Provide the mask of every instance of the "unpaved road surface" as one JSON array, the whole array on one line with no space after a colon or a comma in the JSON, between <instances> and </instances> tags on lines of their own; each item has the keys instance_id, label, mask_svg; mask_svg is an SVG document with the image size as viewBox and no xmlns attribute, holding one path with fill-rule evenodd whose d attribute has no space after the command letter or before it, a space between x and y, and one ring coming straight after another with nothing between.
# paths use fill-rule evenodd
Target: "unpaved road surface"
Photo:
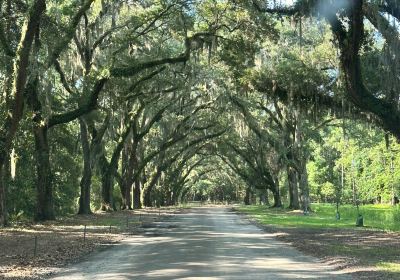
<instances>
[{"instance_id":1,"label":"unpaved road surface","mask_svg":"<svg viewBox=\"0 0 400 280\"><path fill-rule=\"evenodd\" d=\"M88 279L206 279L214 280L227 279L272 279L276 280L285 279L352 279L348 276L339 274L321 263L317 259L304 255L286 244L279 241L226 208L195 208L183 214L178 214L166 221L155 223L150 227L146 228L142 235L131 236L118 245L108 250L96 254L84 261L69 268L50 279L57 280Z\"/></svg>"}]
</instances>

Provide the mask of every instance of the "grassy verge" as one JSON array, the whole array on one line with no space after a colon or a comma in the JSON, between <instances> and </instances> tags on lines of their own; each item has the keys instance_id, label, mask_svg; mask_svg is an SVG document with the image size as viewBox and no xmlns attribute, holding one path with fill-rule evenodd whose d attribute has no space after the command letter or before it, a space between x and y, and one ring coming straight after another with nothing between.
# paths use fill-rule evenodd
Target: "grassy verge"
<instances>
[{"instance_id":1,"label":"grassy verge","mask_svg":"<svg viewBox=\"0 0 400 280\"><path fill-rule=\"evenodd\" d=\"M399 257L400 245L400 223L398 219L400 212L399 208L386 205L370 205L360 207L360 212L364 217L365 227L361 228L354 227L358 213L355 207L346 205L340 208L341 220L336 220L335 214L336 210L333 205L325 204L312 204L313 212L306 217L301 211L292 211L285 209L270 209L264 206L240 206L238 210L245 213L265 227L267 231L275 233L278 239L291 243L295 247L306 254L313 255L335 265L341 269L345 269L355 279L400 279L400 261Z\"/></svg>"},{"instance_id":2,"label":"grassy verge","mask_svg":"<svg viewBox=\"0 0 400 280\"><path fill-rule=\"evenodd\" d=\"M328 204L312 204L313 212L309 215L305 216L299 211L293 211L286 209L270 209L264 206L244 206L240 207L240 211L251 215L261 223L278 226L302 227L313 228L354 228L358 213L356 207L349 205L341 206L339 210L341 216L341 220L336 220L336 209L334 205ZM370 229L377 229L395 231L400 231L400 208L387 205L366 205L360 207L360 213L363 215L365 228Z\"/></svg>"},{"instance_id":3,"label":"grassy verge","mask_svg":"<svg viewBox=\"0 0 400 280\"><path fill-rule=\"evenodd\" d=\"M400 273L400 263L386 262L381 262L376 265L382 270L391 273Z\"/></svg>"}]
</instances>

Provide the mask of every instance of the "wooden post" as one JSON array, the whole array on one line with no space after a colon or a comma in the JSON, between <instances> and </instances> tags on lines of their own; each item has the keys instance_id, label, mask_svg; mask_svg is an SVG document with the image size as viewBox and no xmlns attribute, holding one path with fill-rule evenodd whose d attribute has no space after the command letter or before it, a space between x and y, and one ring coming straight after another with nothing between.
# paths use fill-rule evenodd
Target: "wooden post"
<instances>
[{"instance_id":1,"label":"wooden post","mask_svg":"<svg viewBox=\"0 0 400 280\"><path fill-rule=\"evenodd\" d=\"M87 227L88 226L84 225L84 243L86 243L86 233Z\"/></svg>"},{"instance_id":2,"label":"wooden post","mask_svg":"<svg viewBox=\"0 0 400 280\"><path fill-rule=\"evenodd\" d=\"M37 255L37 240L38 242L37 238L38 240L37 236L35 236L34 243L34 257L38 256Z\"/></svg>"},{"instance_id":3,"label":"wooden post","mask_svg":"<svg viewBox=\"0 0 400 280\"><path fill-rule=\"evenodd\" d=\"M110 224L109 228L109 232L111 235L112 226Z\"/></svg>"}]
</instances>

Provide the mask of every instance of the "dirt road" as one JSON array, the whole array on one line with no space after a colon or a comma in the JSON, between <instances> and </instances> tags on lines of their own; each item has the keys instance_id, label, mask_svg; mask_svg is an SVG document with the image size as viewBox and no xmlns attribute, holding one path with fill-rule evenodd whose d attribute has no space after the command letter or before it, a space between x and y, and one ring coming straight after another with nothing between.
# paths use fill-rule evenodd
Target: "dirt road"
<instances>
[{"instance_id":1,"label":"dirt road","mask_svg":"<svg viewBox=\"0 0 400 280\"><path fill-rule=\"evenodd\" d=\"M156 223L152 226L145 229L142 235L132 236L113 248L96 254L85 261L70 267L51 279L55 280L88 279L206 279L214 280L227 279L275 279L352 279L348 276L337 274L322 264L318 260L303 254L274 238L226 208L195 208L184 214L178 214L168 220Z\"/></svg>"}]
</instances>

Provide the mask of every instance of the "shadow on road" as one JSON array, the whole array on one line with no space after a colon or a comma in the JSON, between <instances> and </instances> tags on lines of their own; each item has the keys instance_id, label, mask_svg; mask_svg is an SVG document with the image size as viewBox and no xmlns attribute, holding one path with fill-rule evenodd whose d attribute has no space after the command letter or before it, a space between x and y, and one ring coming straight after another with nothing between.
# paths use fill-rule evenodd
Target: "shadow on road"
<instances>
[{"instance_id":1,"label":"shadow on road","mask_svg":"<svg viewBox=\"0 0 400 280\"><path fill-rule=\"evenodd\" d=\"M151 226L146 228L142 234L129 238L124 242L112 249L100 253L83 262L72 267L54 279L201 279L350 279L350 277L336 273L313 258L304 255L285 244L274 239L272 235L264 232L232 213L228 212L228 208L197 208L185 214L179 214L167 221L155 223Z\"/></svg>"}]
</instances>

